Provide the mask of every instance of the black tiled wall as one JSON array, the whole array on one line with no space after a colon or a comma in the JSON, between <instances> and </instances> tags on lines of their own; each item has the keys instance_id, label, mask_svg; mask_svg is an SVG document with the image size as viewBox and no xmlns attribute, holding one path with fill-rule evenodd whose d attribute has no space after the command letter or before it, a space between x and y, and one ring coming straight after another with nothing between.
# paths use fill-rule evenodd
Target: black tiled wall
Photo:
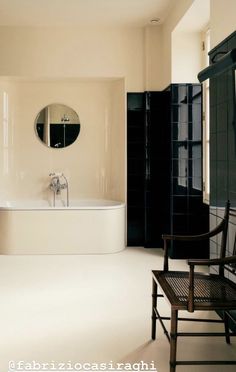
<instances>
[{"instance_id":1,"label":"black tiled wall","mask_svg":"<svg viewBox=\"0 0 236 372\"><path fill-rule=\"evenodd\" d=\"M200 84L172 84L165 91L159 92L128 93L127 134L128 152L128 198L127 202L128 218L128 245L133 245L149 247L163 247L163 242L161 237L162 233L195 233L208 231L209 208L202 201L202 93ZM209 252L208 245L201 245L191 250L183 245L179 247L173 243L170 253L172 258L195 257L207 257Z\"/></svg>"},{"instance_id":2,"label":"black tiled wall","mask_svg":"<svg viewBox=\"0 0 236 372\"><path fill-rule=\"evenodd\" d=\"M127 98L127 202L127 242L128 246L143 246L145 241L144 226L145 217L144 212L144 186L145 182L144 178L145 170L145 121L146 117L145 108L145 97L143 93L128 93Z\"/></svg>"},{"instance_id":3,"label":"black tiled wall","mask_svg":"<svg viewBox=\"0 0 236 372\"><path fill-rule=\"evenodd\" d=\"M218 75L210 79L210 222L212 229L222 220L225 203L229 198L232 208L236 208L236 119L235 115L236 111L235 88L235 76L231 68ZM211 64L223 55L218 52L224 53L236 48L236 32L224 40L209 53L210 59ZM230 220L227 253L230 254L233 248L235 238L236 226L236 220L232 217ZM218 254L220 241L212 239L210 243L210 256L215 258Z\"/></svg>"},{"instance_id":4,"label":"black tiled wall","mask_svg":"<svg viewBox=\"0 0 236 372\"><path fill-rule=\"evenodd\" d=\"M162 243L161 235L169 222L168 215L169 180L167 174L169 167L169 140L168 127L167 123L169 119L169 92L143 92L141 93L128 93L127 98L127 151L128 155L127 164L127 226L128 234L127 238L129 247L130 246L160 247Z\"/></svg>"},{"instance_id":5,"label":"black tiled wall","mask_svg":"<svg viewBox=\"0 0 236 372\"><path fill-rule=\"evenodd\" d=\"M208 231L208 207L203 203L202 178L202 89L200 84L172 84L167 88L170 93L171 103L170 136L171 146L171 158L170 167L171 171L170 194L170 229L172 234L195 234ZM209 247L208 243L190 247L182 242L172 242L170 255L174 258L199 257L208 257L209 253Z\"/></svg>"}]
</instances>

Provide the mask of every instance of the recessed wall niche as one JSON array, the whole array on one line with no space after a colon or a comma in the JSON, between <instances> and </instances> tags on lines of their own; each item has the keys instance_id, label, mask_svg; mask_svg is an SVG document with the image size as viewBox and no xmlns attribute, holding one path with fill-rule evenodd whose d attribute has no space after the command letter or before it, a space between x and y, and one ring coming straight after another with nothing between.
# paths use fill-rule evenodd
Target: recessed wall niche
<instances>
[{"instance_id":1,"label":"recessed wall niche","mask_svg":"<svg viewBox=\"0 0 236 372\"><path fill-rule=\"evenodd\" d=\"M81 79L11 78L1 77L0 82L0 99L5 104L0 107L1 124L4 129L0 134L0 148L3 160L0 165L1 191L4 199L31 199L48 198L48 174L54 171L63 172L68 178L71 198L100 198L125 200L125 102L124 79ZM34 120L41 109L50 103L57 102L62 103L72 108L79 114L79 118L82 125L78 139L72 145L60 150L43 146L35 135Z\"/></svg>"}]
</instances>

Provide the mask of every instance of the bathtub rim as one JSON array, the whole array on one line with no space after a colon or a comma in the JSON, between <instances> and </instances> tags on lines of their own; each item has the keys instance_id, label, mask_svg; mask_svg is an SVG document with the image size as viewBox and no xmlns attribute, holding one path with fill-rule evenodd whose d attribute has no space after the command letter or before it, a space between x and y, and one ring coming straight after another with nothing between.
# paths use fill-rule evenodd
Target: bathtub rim
<instances>
[{"instance_id":1,"label":"bathtub rim","mask_svg":"<svg viewBox=\"0 0 236 372\"><path fill-rule=\"evenodd\" d=\"M72 205L69 205L69 207L61 205L57 205L53 207L48 200L25 200L6 200L0 202L0 212L3 211L55 211L60 210L64 211L77 210L108 210L121 208L125 208L126 205L125 202L115 200L107 199L72 199L71 202ZM89 202L88 205L84 204L78 205L73 205L73 202L79 202L86 203L86 201ZM48 205L40 205L39 203L40 201L44 203L48 203ZM27 206L21 205L28 202ZM95 205L90 204L91 202L95 202ZM38 203L38 205L33 205L34 203Z\"/></svg>"}]
</instances>

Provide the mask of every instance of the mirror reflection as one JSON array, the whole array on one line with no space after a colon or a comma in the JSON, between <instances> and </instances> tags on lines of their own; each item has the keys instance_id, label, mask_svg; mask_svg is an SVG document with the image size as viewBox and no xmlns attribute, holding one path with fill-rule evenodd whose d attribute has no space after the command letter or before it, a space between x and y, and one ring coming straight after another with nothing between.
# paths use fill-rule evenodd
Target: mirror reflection
<instances>
[{"instance_id":1,"label":"mirror reflection","mask_svg":"<svg viewBox=\"0 0 236 372\"><path fill-rule=\"evenodd\" d=\"M35 127L36 133L38 137L46 146L54 148L63 148L68 146L72 144L77 138L79 134L80 130L80 123L78 114L71 108L65 105L61 104L50 104L41 110L37 116L35 122Z\"/></svg>"}]
</instances>

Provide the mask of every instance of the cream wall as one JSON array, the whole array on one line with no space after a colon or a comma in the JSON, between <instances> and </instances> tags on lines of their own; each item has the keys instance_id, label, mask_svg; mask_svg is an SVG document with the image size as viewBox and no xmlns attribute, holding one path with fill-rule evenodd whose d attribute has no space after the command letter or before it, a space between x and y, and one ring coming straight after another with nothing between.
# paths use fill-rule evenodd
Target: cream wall
<instances>
[{"instance_id":1,"label":"cream wall","mask_svg":"<svg viewBox=\"0 0 236 372\"><path fill-rule=\"evenodd\" d=\"M0 27L0 46L1 50L0 69L0 75L9 76L31 76L62 77L96 77L125 77L127 90L132 91L140 91L144 90L144 28L106 28L76 27L72 28L68 27L57 27L52 28L48 27L41 28L35 27Z\"/></svg>"},{"instance_id":2,"label":"cream wall","mask_svg":"<svg viewBox=\"0 0 236 372\"><path fill-rule=\"evenodd\" d=\"M211 48L215 47L219 43L230 34L235 31L236 27L236 0L211 0L211 18L210 22L211 36Z\"/></svg>"},{"instance_id":3,"label":"cream wall","mask_svg":"<svg viewBox=\"0 0 236 372\"><path fill-rule=\"evenodd\" d=\"M161 89L166 88L172 81L172 58L173 60L172 53L172 33L175 28L187 10L192 4L195 0L177 0L175 6L162 26L161 33L162 34L161 39L161 49L162 61L163 61L162 65L162 69L160 79L160 83Z\"/></svg>"},{"instance_id":4,"label":"cream wall","mask_svg":"<svg viewBox=\"0 0 236 372\"><path fill-rule=\"evenodd\" d=\"M198 72L202 69L202 52L201 48L202 44L202 34L199 32L173 32L172 37L172 70L171 68L172 83L199 83L197 76Z\"/></svg>"},{"instance_id":5,"label":"cream wall","mask_svg":"<svg viewBox=\"0 0 236 372\"><path fill-rule=\"evenodd\" d=\"M125 200L126 179L125 112L125 91L143 91L145 87L145 30L141 28L101 28L61 27L54 28L0 27L0 44L2 57L0 61L0 76L18 77L8 81L0 78L1 88L0 93L2 101L5 91L9 99L9 145L3 144L3 133L0 148L3 154L2 171L0 176L1 186L1 198L7 199L22 198L39 198L48 196L48 174L53 171L63 171L69 179L71 197L98 197ZM33 123L37 113L45 106L52 102L57 102L69 105L78 112L81 123L81 131L77 142L70 147L60 150L46 148L37 138L34 132ZM19 77L27 77L27 81L19 81ZM4 113L0 113L2 119ZM3 120L0 124L3 128Z\"/></svg>"},{"instance_id":6,"label":"cream wall","mask_svg":"<svg viewBox=\"0 0 236 372\"><path fill-rule=\"evenodd\" d=\"M123 80L102 80L96 81L92 80L80 81L75 79L71 80L66 79L62 80L28 80L11 79L7 82L2 80L0 87L0 99L2 103L8 96L8 111L1 105L1 123L0 148L2 153L1 172L1 199L34 199L51 198L51 192L48 188L49 182L49 173L56 171L65 173L69 182L71 198L99 198L124 200L125 168L124 103L125 97ZM78 138L74 144L63 149L48 148L37 137L35 133L34 122L36 116L43 106L56 102L61 102L73 108L79 115L81 123L81 130ZM114 157L114 147L116 148Z\"/></svg>"},{"instance_id":7,"label":"cream wall","mask_svg":"<svg viewBox=\"0 0 236 372\"><path fill-rule=\"evenodd\" d=\"M161 90L172 82L172 33L179 21L193 2L193 0L179 0L162 26L150 26L142 28L86 27L0 27L0 46L1 50L0 69L0 76L18 77L7 81L0 77L0 98L2 102L5 91L9 98L9 136L8 145L1 129L0 134L2 158L0 180L1 198L39 198L47 195L48 173L52 171L63 171L69 179L71 197L102 197L125 200L126 176L126 108L125 104L127 91ZM81 123L81 132L75 144L62 150L48 149L35 136L33 125L36 114L45 106L54 101L69 105L78 112ZM4 128L3 108L0 104L0 126ZM179 65L182 59L178 55Z\"/></svg>"},{"instance_id":8,"label":"cream wall","mask_svg":"<svg viewBox=\"0 0 236 372\"><path fill-rule=\"evenodd\" d=\"M124 93L124 80L121 79L113 83L111 91L111 109L112 123L110 136L110 140L111 146L110 151L107 155L108 162L109 166L110 182L109 188L110 198L116 200L126 200L126 161L127 157L126 148L126 127L125 123L126 113L126 96Z\"/></svg>"},{"instance_id":9,"label":"cream wall","mask_svg":"<svg viewBox=\"0 0 236 372\"><path fill-rule=\"evenodd\" d=\"M162 30L161 26L150 26L145 28L145 64L144 68L145 78L145 90L149 91L162 90L161 83L161 77L163 60L161 50L161 45L162 41L161 39L162 35L161 30Z\"/></svg>"},{"instance_id":10,"label":"cream wall","mask_svg":"<svg viewBox=\"0 0 236 372\"><path fill-rule=\"evenodd\" d=\"M0 27L0 44L2 57L0 61L0 76L27 77L27 82L12 81L7 82L2 80L1 101L5 90L9 97L9 134L10 142L7 149L2 140L1 150L4 154L0 178L1 184L1 197L6 199L13 198L34 198L47 197L48 173L56 170L64 172L69 179L71 197L100 197L125 200L126 175L125 128L126 119L125 110L125 91L144 91L145 61L144 57L145 41L144 28L83 28L79 27L55 28ZM69 105L78 112L81 123L81 130L78 141L71 146L62 150L48 149L37 140L33 128L34 118L41 108L53 102L58 102Z\"/></svg>"}]
</instances>

